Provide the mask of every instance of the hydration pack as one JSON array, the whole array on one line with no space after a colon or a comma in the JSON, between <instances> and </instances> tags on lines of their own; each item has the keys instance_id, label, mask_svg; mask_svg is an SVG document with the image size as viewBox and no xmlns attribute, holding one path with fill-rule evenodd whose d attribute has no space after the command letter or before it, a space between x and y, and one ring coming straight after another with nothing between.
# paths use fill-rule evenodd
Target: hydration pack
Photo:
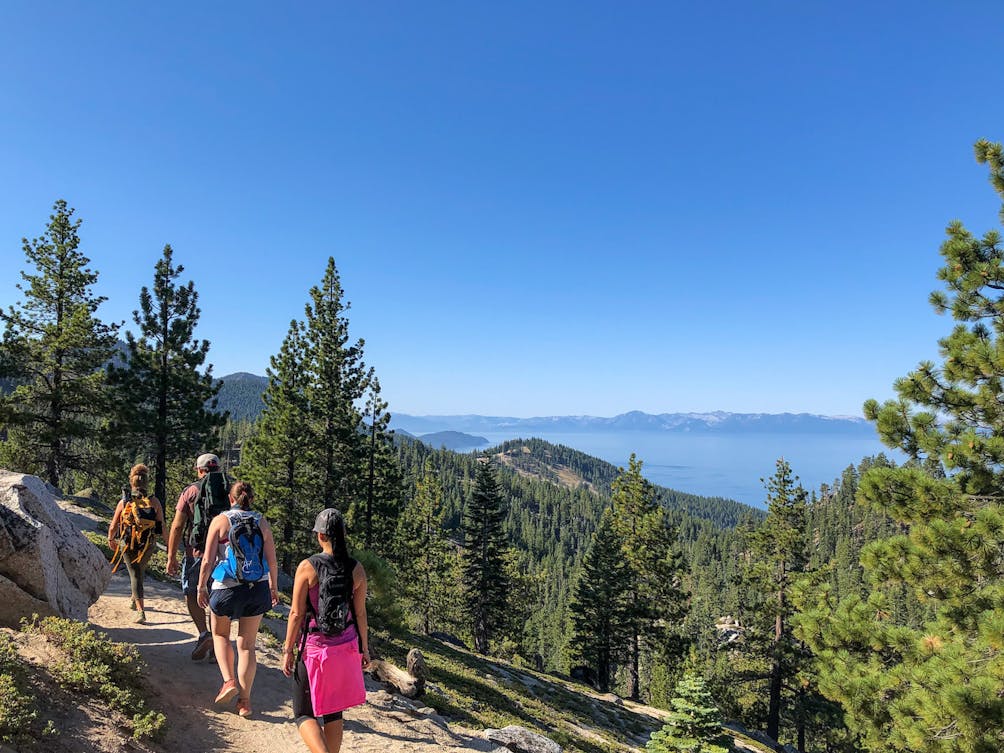
<instances>
[{"instance_id":1,"label":"hydration pack","mask_svg":"<svg viewBox=\"0 0 1004 753\"><path fill-rule=\"evenodd\" d=\"M355 622L352 603L353 573L356 561L351 558L346 562L324 553L320 553L310 556L309 561L317 573L319 585L318 594L318 605L316 613L308 597L307 602L308 615L313 612L317 631L330 635L338 635Z\"/></svg>"},{"instance_id":2,"label":"hydration pack","mask_svg":"<svg viewBox=\"0 0 1004 753\"><path fill-rule=\"evenodd\" d=\"M214 471L207 474L197 482L198 494L193 504L193 516L191 528L189 532L188 544L197 550L201 551L205 549L206 539L210 523L216 516L229 510L230 506L228 495L231 484L230 479L221 471Z\"/></svg>"},{"instance_id":3,"label":"hydration pack","mask_svg":"<svg viewBox=\"0 0 1004 753\"><path fill-rule=\"evenodd\" d=\"M243 583L253 584L263 579L268 574L268 566L264 556L264 540L260 525L261 513L239 510L230 510L224 513L230 521L230 526L225 555L213 572L213 579L222 581L227 578Z\"/></svg>"},{"instance_id":4,"label":"hydration pack","mask_svg":"<svg viewBox=\"0 0 1004 753\"><path fill-rule=\"evenodd\" d=\"M123 493L124 503L116 535L118 546L112 560L113 572L117 570L118 565L127 557L134 563L139 562L154 542L158 527L157 513L148 496L132 496L130 490L124 488Z\"/></svg>"}]
</instances>

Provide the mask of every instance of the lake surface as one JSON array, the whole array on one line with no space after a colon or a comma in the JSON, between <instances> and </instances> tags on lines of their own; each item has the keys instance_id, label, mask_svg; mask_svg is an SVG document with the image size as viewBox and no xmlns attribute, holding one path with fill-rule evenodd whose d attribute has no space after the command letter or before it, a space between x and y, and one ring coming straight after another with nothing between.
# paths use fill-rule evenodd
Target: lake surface
<instances>
[{"instance_id":1,"label":"lake surface","mask_svg":"<svg viewBox=\"0 0 1004 753\"><path fill-rule=\"evenodd\" d=\"M585 432L563 433L534 432L533 436L555 444L565 445L620 466L626 466L632 451L643 463L643 473L652 482L681 491L706 496L726 497L758 507L765 507L766 490L760 480L774 474L776 459L782 457L787 460L805 488L810 491L838 479L849 464L857 465L862 458L882 452L899 463L904 459L902 455L885 447L876 439L853 437L833 437L817 434L747 434L737 435L631 431L627 432ZM494 432L478 432L494 445L515 438L512 433Z\"/></svg>"}]
</instances>

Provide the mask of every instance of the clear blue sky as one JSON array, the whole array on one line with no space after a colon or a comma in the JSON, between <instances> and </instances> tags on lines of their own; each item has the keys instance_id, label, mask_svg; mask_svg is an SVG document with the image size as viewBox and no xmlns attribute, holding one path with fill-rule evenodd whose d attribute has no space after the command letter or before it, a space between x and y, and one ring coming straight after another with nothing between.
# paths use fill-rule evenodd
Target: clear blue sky
<instances>
[{"instance_id":1,"label":"clear blue sky","mask_svg":"<svg viewBox=\"0 0 1004 753\"><path fill-rule=\"evenodd\" d=\"M1004 139L1000 2L445 3L425 1L387 3L3 3L0 13L0 306L15 302L22 237L40 234L54 199L66 198L82 219L83 249L99 272L105 319L127 320L166 242L197 283L215 374L263 370L333 255L352 305L350 320L395 412L531 415L713 410L858 414L864 398L890 396L892 380L931 356L950 323L929 310L944 226L958 217L979 233L997 226L998 203L971 151L976 138Z\"/></svg>"}]
</instances>

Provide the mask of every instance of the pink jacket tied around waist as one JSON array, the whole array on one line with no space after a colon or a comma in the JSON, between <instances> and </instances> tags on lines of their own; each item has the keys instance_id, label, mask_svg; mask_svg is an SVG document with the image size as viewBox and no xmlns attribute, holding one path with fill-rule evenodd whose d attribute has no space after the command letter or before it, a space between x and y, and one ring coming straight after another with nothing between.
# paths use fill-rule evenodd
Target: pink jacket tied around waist
<instances>
[{"instance_id":1,"label":"pink jacket tied around waist","mask_svg":"<svg viewBox=\"0 0 1004 753\"><path fill-rule=\"evenodd\" d=\"M366 695L361 665L361 657L356 640L337 643L307 640L302 657L306 668L314 715L321 716L341 711L365 703Z\"/></svg>"}]
</instances>

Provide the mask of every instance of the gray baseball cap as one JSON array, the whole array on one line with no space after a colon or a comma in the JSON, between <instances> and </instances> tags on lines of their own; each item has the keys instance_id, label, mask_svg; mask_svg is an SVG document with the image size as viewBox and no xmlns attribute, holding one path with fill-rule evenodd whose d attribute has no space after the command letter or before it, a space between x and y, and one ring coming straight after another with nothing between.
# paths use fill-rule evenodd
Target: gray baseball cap
<instances>
[{"instance_id":1,"label":"gray baseball cap","mask_svg":"<svg viewBox=\"0 0 1004 753\"><path fill-rule=\"evenodd\" d=\"M195 469L205 469L207 470L217 468L219 467L219 459L217 455L210 453L206 453L199 456L196 461Z\"/></svg>"},{"instance_id":2,"label":"gray baseball cap","mask_svg":"<svg viewBox=\"0 0 1004 753\"><path fill-rule=\"evenodd\" d=\"M336 508L328 508L321 511L316 518L312 531L317 533L321 533L330 537L334 536L338 527L344 525L344 520L342 514Z\"/></svg>"}]
</instances>

